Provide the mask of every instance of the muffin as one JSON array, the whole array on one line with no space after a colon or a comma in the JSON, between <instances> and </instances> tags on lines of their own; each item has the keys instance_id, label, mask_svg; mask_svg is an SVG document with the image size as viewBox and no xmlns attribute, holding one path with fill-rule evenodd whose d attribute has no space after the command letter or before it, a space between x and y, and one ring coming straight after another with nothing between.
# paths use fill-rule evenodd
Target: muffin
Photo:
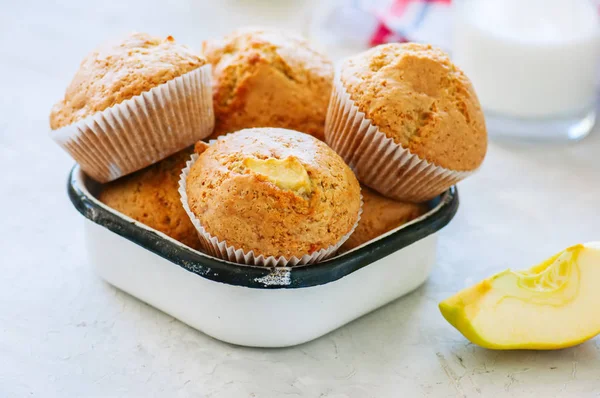
<instances>
[{"instance_id":1,"label":"muffin","mask_svg":"<svg viewBox=\"0 0 600 398\"><path fill-rule=\"evenodd\" d=\"M214 124L210 67L205 59L179 44L170 36L165 39L154 37L141 33L135 33L116 43L106 45L89 54L83 61L66 91L64 98L53 107L50 116L51 137L72 155L86 173L98 181L107 182L140 169L158 161L210 135Z\"/></svg>"},{"instance_id":2,"label":"muffin","mask_svg":"<svg viewBox=\"0 0 600 398\"><path fill-rule=\"evenodd\" d=\"M184 244L195 249L200 248L197 232L182 206L178 190L181 171L193 152L190 147L173 155L149 167L102 186L101 190L98 196L99 200L108 206L150 227L159 231Z\"/></svg>"},{"instance_id":3,"label":"muffin","mask_svg":"<svg viewBox=\"0 0 600 398\"><path fill-rule=\"evenodd\" d=\"M214 86L214 104L216 123L213 138L226 133L252 127L277 127L291 129L310 134L320 139L324 139L323 130L333 82L333 65L330 59L317 51L303 38L284 31L256 28L247 28L236 31L223 39L205 41L203 45L204 54L213 66Z\"/></svg>"},{"instance_id":4,"label":"muffin","mask_svg":"<svg viewBox=\"0 0 600 398\"><path fill-rule=\"evenodd\" d=\"M445 53L430 46L412 43L402 44L393 43L379 46L347 59L342 63L332 98L325 132L326 140L353 168L362 183L393 199L419 202L433 198L477 169L485 157L487 146L487 136L484 118L477 96L469 79L453 64Z\"/></svg>"},{"instance_id":5,"label":"muffin","mask_svg":"<svg viewBox=\"0 0 600 398\"><path fill-rule=\"evenodd\" d=\"M321 260L334 253L356 226L361 208L360 186L351 170L335 152L322 142L309 135L290 130L271 128L257 128L244 130L221 137L213 145L197 145L199 156L182 174L181 190L182 201L201 237L201 243L208 252L231 261L257 265L290 265L307 264Z\"/></svg>"},{"instance_id":6,"label":"muffin","mask_svg":"<svg viewBox=\"0 0 600 398\"><path fill-rule=\"evenodd\" d=\"M356 229L344 244L341 246L340 251L343 252L350 250L376 238L383 234L419 217L424 214L429 210L428 206L424 204L417 204L397 201L387 198L368 188L363 186L362 188L363 204L361 218L359 223Z\"/></svg>"}]
</instances>

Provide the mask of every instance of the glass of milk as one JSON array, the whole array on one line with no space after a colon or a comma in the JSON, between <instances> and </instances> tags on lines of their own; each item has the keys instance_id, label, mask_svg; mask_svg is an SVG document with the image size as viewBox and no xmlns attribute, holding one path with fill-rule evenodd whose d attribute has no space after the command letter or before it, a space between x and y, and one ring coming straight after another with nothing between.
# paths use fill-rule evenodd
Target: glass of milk
<instances>
[{"instance_id":1,"label":"glass of milk","mask_svg":"<svg viewBox=\"0 0 600 398\"><path fill-rule=\"evenodd\" d=\"M598 73L600 69L600 2L589 0L456 0L453 57L456 64L463 69L473 83L485 113L488 130L492 137L518 138L532 140L577 140L586 136L595 124L598 94Z\"/></svg>"}]
</instances>

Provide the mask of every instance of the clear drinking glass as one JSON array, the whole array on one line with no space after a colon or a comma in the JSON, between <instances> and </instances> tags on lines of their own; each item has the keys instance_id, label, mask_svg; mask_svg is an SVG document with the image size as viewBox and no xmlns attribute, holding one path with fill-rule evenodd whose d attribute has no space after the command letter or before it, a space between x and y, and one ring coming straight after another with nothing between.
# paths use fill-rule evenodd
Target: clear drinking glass
<instances>
[{"instance_id":1,"label":"clear drinking glass","mask_svg":"<svg viewBox=\"0 0 600 398\"><path fill-rule=\"evenodd\" d=\"M463 0L455 2L455 13L453 57L456 64L464 70L473 83L485 113L489 132L492 137L553 141L577 140L586 136L595 124L598 94L598 73L600 69L600 9L598 1L581 0Z\"/></svg>"}]
</instances>

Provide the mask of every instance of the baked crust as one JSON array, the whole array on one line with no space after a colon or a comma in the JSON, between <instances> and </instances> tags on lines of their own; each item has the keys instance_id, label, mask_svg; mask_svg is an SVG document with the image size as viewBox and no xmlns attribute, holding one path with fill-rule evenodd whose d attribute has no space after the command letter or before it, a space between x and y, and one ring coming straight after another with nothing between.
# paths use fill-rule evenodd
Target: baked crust
<instances>
[{"instance_id":1,"label":"baked crust","mask_svg":"<svg viewBox=\"0 0 600 398\"><path fill-rule=\"evenodd\" d=\"M99 200L108 206L195 249L200 249L199 241L196 230L182 206L178 190L181 171L185 166L192 153L192 149L188 148L173 155L149 167L104 185L98 196Z\"/></svg>"},{"instance_id":2,"label":"baked crust","mask_svg":"<svg viewBox=\"0 0 600 398\"><path fill-rule=\"evenodd\" d=\"M463 72L453 64L445 53L431 46L413 43L402 44L394 43L379 46L347 59L341 67L341 80L348 93L359 109L385 134L410 152L439 166L457 171L471 171L479 167L485 156L487 148L487 135L483 113L472 85Z\"/></svg>"},{"instance_id":3,"label":"baked crust","mask_svg":"<svg viewBox=\"0 0 600 398\"><path fill-rule=\"evenodd\" d=\"M205 149L203 145L198 159L191 168L185 185L190 208L207 232L237 249L241 248L246 252L253 251L255 255L293 257L300 257L338 243L343 236L350 232L357 220L360 207L360 187L352 171L336 153L324 143L306 134L294 131L274 128L257 128L244 130L221 137L216 143ZM282 174L280 169L274 167L274 173L254 170L251 165L258 161L266 162L275 160L280 167L286 167L287 162L296 166ZM298 184L280 184L279 178L286 178ZM309 177L309 187L305 187L303 169ZM297 169L299 163L303 170Z\"/></svg>"},{"instance_id":4,"label":"baked crust","mask_svg":"<svg viewBox=\"0 0 600 398\"><path fill-rule=\"evenodd\" d=\"M214 106L216 121L215 131L213 137L245 128L258 127L278 127L291 129L310 134L322 140L324 136L324 124L332 87L333 75L333 64L329 58L312 48L308 42L301 37L279 30L255 28L248 28L235 31L222 39L205 41L203 45L204 54L213 66L214 88Z\"/></svg>"},{"instance_id":5,"label":"baked crust","mask_svg":"<svg viewBox=\"0 0 600 398\"><path fill-rule=\"evenodd\" d=\"M412 220L417 218L424 214L428 211L428 207L424 204L419 204L397 201L387 198L364 186L362 187L363 205L363 212L358 226L351 236L341 247L341 251L348 251L365 243Z\"/></svg>"},{"instance_id":6,"label":"baked crust","mask_svg":"<svg viewBox=\"0 0 600 398\"><path fill-rule=\"evenodd\" d=\"M206 64L206 60L185 47L175 42L171 35L164 39L141 33L133 33L122 41L105 45L94 51L84 59L66 91L64 98L53 107L50 116L50 126L54 130L71 124L151 89L157 86Z\"/></svg>"}]
</instances>

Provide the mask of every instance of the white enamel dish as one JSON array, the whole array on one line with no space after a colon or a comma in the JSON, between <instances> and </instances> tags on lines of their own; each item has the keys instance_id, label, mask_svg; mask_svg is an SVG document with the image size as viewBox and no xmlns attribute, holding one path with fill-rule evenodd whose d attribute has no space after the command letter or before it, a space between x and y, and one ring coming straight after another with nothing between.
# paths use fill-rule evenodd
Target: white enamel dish
<instances>
[{"instance_id":1,"label":"white enamel dish","mask_svg":"<svg viewBox=\"0 0 600 398\"><path fill-rule=\"evenodd\" d=\"M412 291L427 279L435 259L437 232L453 218L458 208L458 196L455 186L429 203L431 210L425 215L358 248L318 264L291 268L273 268L239 265L218 259L192 249L159 232L107 207L93 196L99 186L76 166L69 175L68 192L73 205L85 218L85 238L90 260L99 275L109 283L214 338L234 344L261 347L281 347L297 345L317 338Z\"/></svg>"}]
</instances>

